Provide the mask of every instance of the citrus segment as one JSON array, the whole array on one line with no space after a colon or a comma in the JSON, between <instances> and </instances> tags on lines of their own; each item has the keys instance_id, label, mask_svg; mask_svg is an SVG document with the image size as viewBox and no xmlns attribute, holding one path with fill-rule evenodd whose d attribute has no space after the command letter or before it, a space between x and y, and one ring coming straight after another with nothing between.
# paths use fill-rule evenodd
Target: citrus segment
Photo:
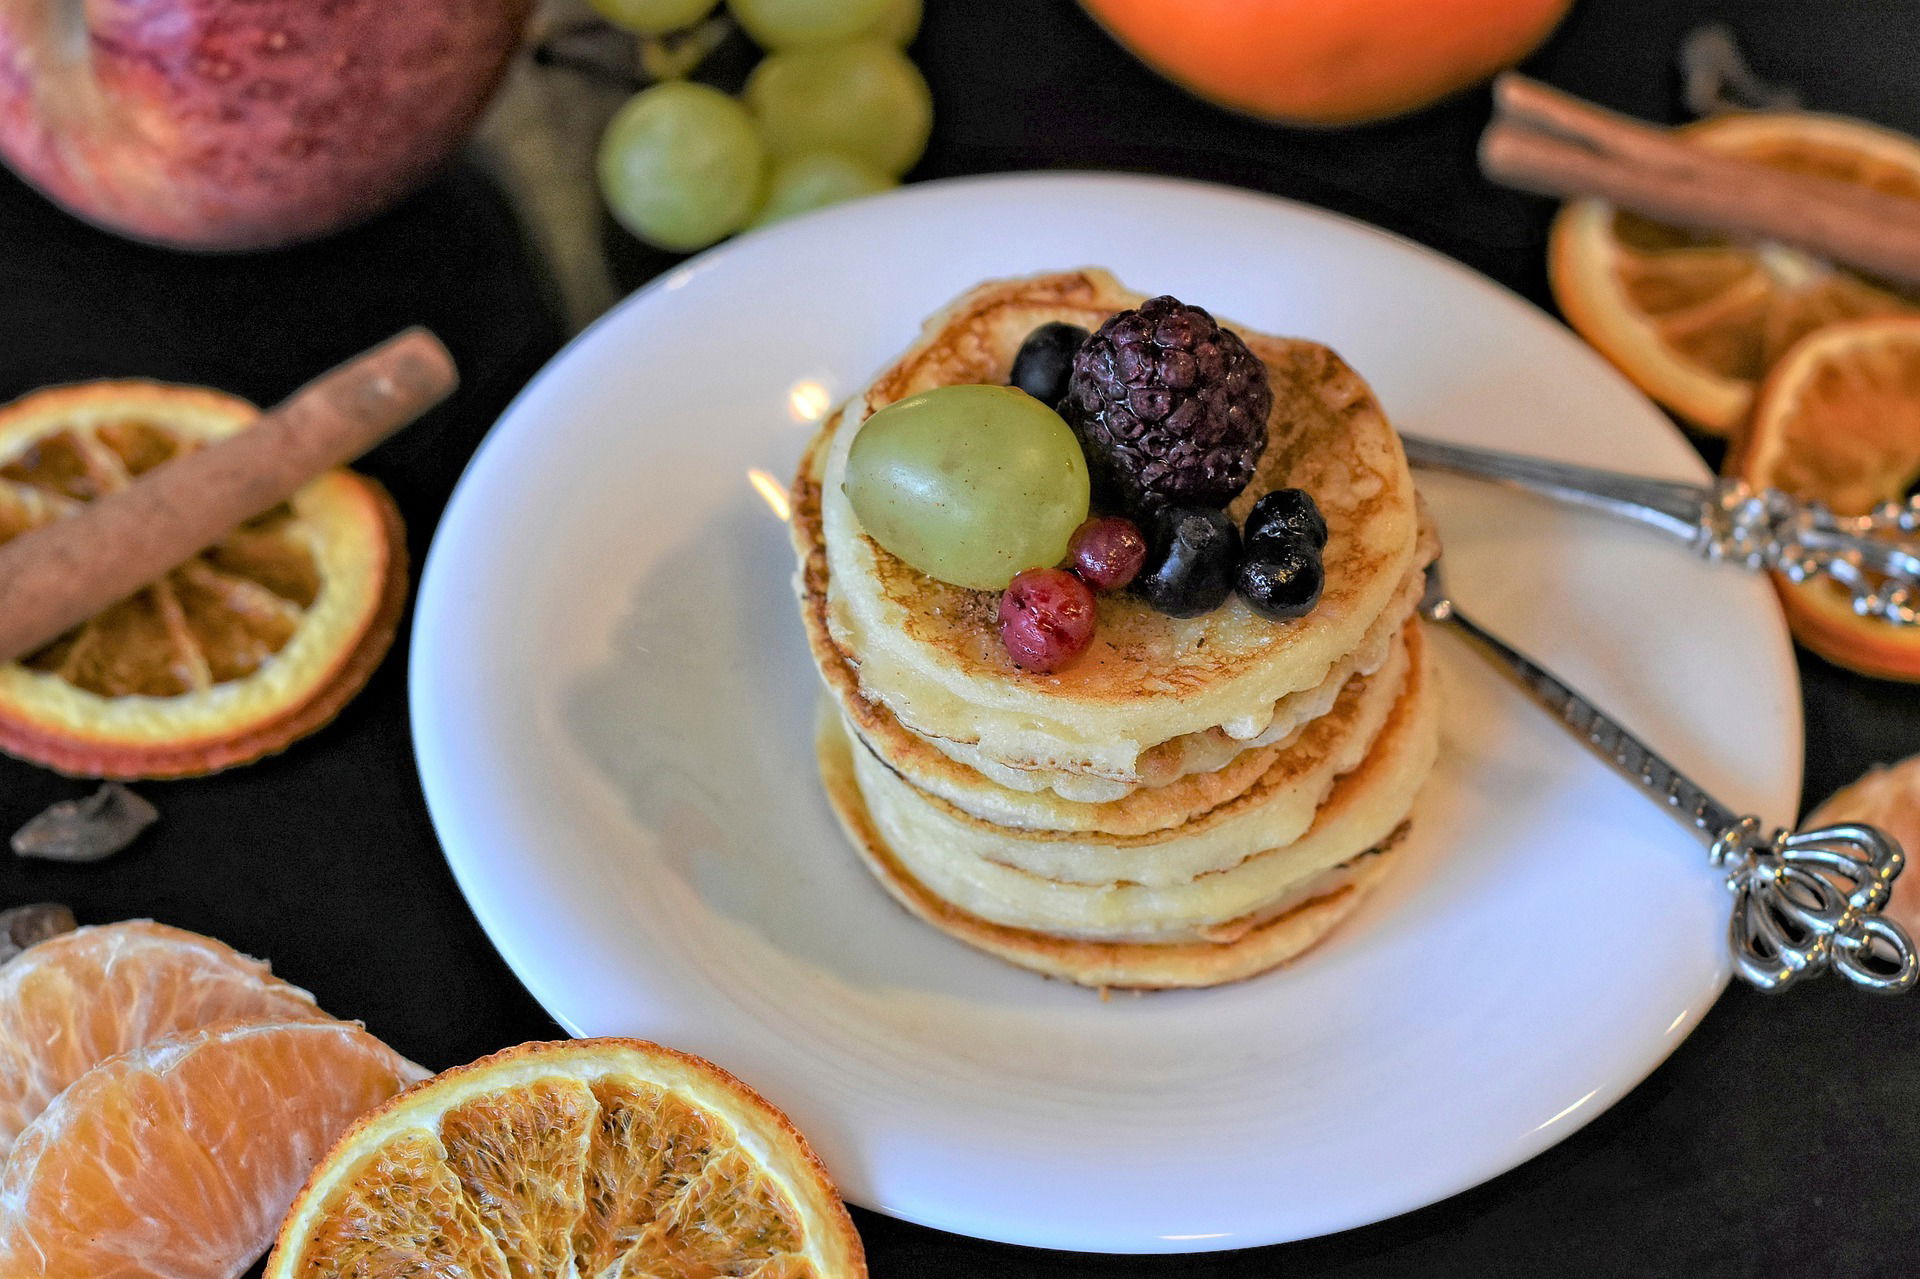
<instances>
[{"instance_id":1,"label":"citrus segment","mask_svg":"<svg viewBox=\"0 0 1920 1279\"><path fill-rule=\"evenodd\" d=\"M1920 853L1920 754L1894 764L1875 768L1828 797L1805 819L1803 830L1846 822L1871 824L1899 841L1909 858L1908 871L1895 880L1884 914L1915 935L1920 935L1920 876L1912 872L1912 858Z\"/></svg>"},{"instance_id":2,"label":"citrus segment","mask_svg":"<svg viewBox=\"0 0 1920 1279\"><path fill-rule=\"evenodd\" d=\"M1888 502L1904 502L1920 473L1920 315L1835 324L1807 337L1788 353L1763 382L1748 434L1728 460L1728 470L1757 488L1772 487L1825 504L1840 515L1863 515ZM1884 678L1920 681L1920 627L1901 627L1855 614L1847 591L1823 578L1796 585L1776 577L1784 608L1798 640L1841 666Z\"/></svg>"},{"instance_id":3,"label":"citrus segment","mask_svg":"<svg viewBox=\"0 0 1920 1279\"><path fill-rule=\"evenodd\" d=\"M179 776L210 771L271 753L327 721L361 685L390 643L405 593L404 546L397 511L378 485L349 471L333 471L150 586L109 608L17 663L0 667L0 748L69 773L108 776ZM244 428L258 412L243 400L200 389L147 383L99 383L40 391L0 410L0 543L21 535L127 486L146 471Z\"/></svg>"},{"instance_id":4,"label":"citrus segment","mask_svg":"<svg viewBox=\"0 0 1920 1279\"><path fill-rule=\"evenodd\" d=\"M306 1268L292 1273L322 1273L356 1279L379 1279L415 1273L456 1275L464 1279L509 1279L508 1265L445 1159L445 1151L434 1137L420 1133L403 1136L375 1152L353 1175L343 1178L330 1215L313 1229L305 1244L313 1254L327 1258L325 1269Z\"/></svg>"},{"instance_id":5,"label":"citrus segment","mask_svg":"<svg viewBox=\"0 0 1920 1279\"><path fill-rule=\"evenodd\" d=\"M215 940L146 921L84 928L40 942L0 967L0 1162L22 1130L66 1087L109 1056L148 1045L170 1034L238 1020L326 1020L308 993L273 977L265 963L246 957Z\"/></svg>"},{"instance_id":6,"label":"citrus segment","mask_svg":"<svg viewBox=\"0 0 1920 1279\"><path fill-rule=\"evenodd\" d=\"M1593 198L1568 202L1554 223L1550 247L1550 272L1555 299L1571 324L1645 391L1705 431L1733 433L1747 416L1756 384L1797 339L1832 322L1920 310L1920 299L1782 245L1735 245L1718 236L1660 225ZM1920 142L1849 119L1800 113L1757 113L1715 118L1686 128L1686 136L1703 147L1787 169L1843 180L1920 201Z\"/></svg>"},{"instance_id":7,"label":"citrus segment","mask_svg":"<svg viewBox=\"0 0 1920 1279\"><path fill-rule=\"evenodd\" d=\"M825 1172L786 1118L732 1077L701 1060L636 1040L584 1040L571 1043L523 1045L437 1077L366 1116L344 1135L295 1202L265 1273L272 1279L359 1279L448 1274L524 1279L573 1274L588 1279L756 1276L760 1279L839 1279L866 1274L859 1240Z\"/></svg>"},{"instance_id":8,"label":"citrus segment","mask_svg":"<svg viewBox=\"0 0 1920 1279\"><path fill-rule=\"evenodd\" d=\"M758 1169L736 1149L718 1154L659 1208L659 1215L625 1255L623 1268L630 1272L699 1275L723 1273L719 1267L797 1259L800 1229L792 1207L778 1190L766 1184Z\"/></svg>"},{"instance_id":9,"label":"citrus segment","mask_svg":"<svg viewBox=\"0 0 1920 1279\"><path fill-rule=\"evenodd\" d=\"M304 1178L351 1119L390 1097L420 1072L353 1024L308 1021L250 1023L171 1036L104 1062L78 1079L23 1132L0 1176L0 1274L47 1279L235 1279L266 1246Z\"/></svg>"},{"instance_id":10,"label":"citrus segment","mask_svg":"<svg viewBox=\"0 0 1920 1279\"><path fill-rule=\"evenodd\" d=\"M658 1216L661 1204L695 1176L712 1155L713 1137L708 1123L697 1110L660 1089L634 1081L601 1080L592 1089L599 1108L590 1146L587 1182L588 1206L575 1232L575 1251L583 1274L596 1274L629 1253Z\"/></svg>"},{"instance_id":11,"label":"citrus segment","mask_svg":"<svg viewBox=\"0 0 1920 1279\"><path fill-rule=\"evenodd\" d=\"M589 1139L597 1108L591 1092L576 1080L556 1079L473 1099L447 1112L440 1130L448 1164L471 1202L488 1206L487 1222L514 1279L536 1279L564 1273L573 1256L572 1228L585 1212L584 1176Z\"/></svg>"}]
</instances>

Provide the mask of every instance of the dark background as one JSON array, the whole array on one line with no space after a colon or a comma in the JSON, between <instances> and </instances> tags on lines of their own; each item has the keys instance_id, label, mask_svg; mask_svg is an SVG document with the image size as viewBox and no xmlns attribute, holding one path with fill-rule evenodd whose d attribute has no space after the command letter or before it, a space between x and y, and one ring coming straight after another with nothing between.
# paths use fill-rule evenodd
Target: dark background
<instances>
[{"instance_id":1,"label":"dark background","mask_svg":"<svg viewBox=\"0 0 1920 1279\"><path fill-rule=\"evenodd\" d=\"M1072 1257L975 1242L856 1211L876 1276L1607 1275L1913 1274L1920 1249L1920 1066L1912 1001L1878 1002L1825 982L1774 1000L1733 988L1675 1056L1613 1110L1538 1159L1459 1197L1373 1227L1278 1248L1180 1258ZM553 288L509 202L476 165L464 163L384 219L319 245L268 255L202 259L133 246L79 225L0 173L0 399L58 380L135 375L207 383L270 403L317 371L411 323L430 324L452 347L467 378L456 398L364 461L402 503L416 560L467 457L508 400L565 339ZM213 779L143 786L164 820L129 852L98 866L64 867L0 859L0 902L66 900L86 923L149 915L272 958L277 971L427 1065L445 1068L514 1042L561 1035L501 963L456 892L429 825L409 751L404 632L390 659L336 724L281 756ZM1274 129L1208 106L1161 82L1113 45L1069 0L934 0L914 53L933 86L938 122L918 178L1015 168L1107 168L1194 175L1299 198L1374 222L1451 254L1545 306L1546 202L1490 187L1472 169L1472 145L1488 114L1484 90L1389 124L1333 133ZM1800 85L1809 104L1920 132L1920 7L1907 0L1750 0L1725 5L1658 0L1577 0L1571 17L1526 68L1559 86L1649 119L1681 119L1672 55L1685 31L1710 17L1731 22L1762 75ZM1849 675L1802 654L1807 703L1807 797L1816 800L1876 762L1920 751L1920 711L1909 689ZM0 832L84 786L0 759ZM623 286L634 286L669 262L608 229L603 242Z\"/></svg>"}]
</instances>

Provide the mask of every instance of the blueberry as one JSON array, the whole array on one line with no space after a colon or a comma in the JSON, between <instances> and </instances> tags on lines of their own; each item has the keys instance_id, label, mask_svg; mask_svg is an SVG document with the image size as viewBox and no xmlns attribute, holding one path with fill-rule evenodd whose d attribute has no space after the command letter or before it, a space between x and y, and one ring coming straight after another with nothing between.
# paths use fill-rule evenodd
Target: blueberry
<instances>
[{"instance_id":1,"label":"blueberry","mask_svg":"<svg viewBox=\"0 0 1920 1279\"><path fill-rule=\"evenodd\" d=\"M1328 538L1327 525L1311 495L1302 489L1289 488L1271 491L1260 498L1249 513L1245 523L1245 535L1249 547L1270 536L1303 539L1317 550L1324 548Z\"/></svg>"},{"instance_id":2,"label":"blueberry","mask_svg":"<svg viewBox=\"0 0 1920 1279\"><path fill-rule=\"evenodd\" d=\"M1024 341L1014 361L1010 379L1011 384L1051 407L1057 407L1066 394L1074 356L1089 335L1086 329L1066 323L1051 322L1034 329Z\"/></svg>"},{"instance_id":3,"label":"blueberry","mask_svg":"<svg viewBox=\"0 0 1920 1279\"><path fill-rule=\"evenodd\" d=\"M1270 530L1263 533L1259 547L1249 546L1249 556L1239 566L1236 585L1243 599L1254 611L1272 620L1291 620L1310 613L1322 593L1325 579L1323 561L1318 549L1298 538L1284 540Z\"/></svg>"},{"instance_id":4,"label":"blueberry","mask_svg":"<svg viewBox=\"0 0 1920 1279\"><path fill-rule=\"evenodd\" d=\"M1197 617L1219 607L1232 593L1239 554L1239 536L1231 519L1220 509L1198 507L1164 507L1151 520L1148 557L1133 586L1157 611L1178 618Z\"/></svg>"}]
</instances>

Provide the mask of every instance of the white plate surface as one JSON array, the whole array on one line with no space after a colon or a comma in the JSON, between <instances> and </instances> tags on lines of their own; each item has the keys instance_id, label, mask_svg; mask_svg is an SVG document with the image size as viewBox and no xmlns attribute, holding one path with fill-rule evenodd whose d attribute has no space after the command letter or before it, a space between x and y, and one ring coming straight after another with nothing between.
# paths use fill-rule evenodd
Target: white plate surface
<instances>
[{"instance_id":1,"label":"white plate surface","mask_svg":"<svg viewBox=\"0 0 1920 1279\"><path fill-rule=\"evenodd\" d=\"M477 917L535 996L575 1034L638 1034L716 1059L791 1112L855 1203L953 1231L1033 1245L1108 1251L1184 1251L1271 1243L1347 1228L1422 1206L1508 1169L1578 1128L1644 1077L1692 1028L1723 987L1726 897L1694 837L1594 760L1456 641L1441 644L1448 706L1443 756L1396 875L1323 946L1292 968L1225 989L1109 999L1007 967L913 921L881 894L845 847L820 794L808 741L816 687L792 601L786 533L748 479L758 469L785 485L816 416L899 352L927 314L983 278L1099 263L1141 291L1169 291L1258 329L1326 340L1367 376L1397 423L1428 434L1681 479L1705 474L1694 453L1650 405L1562 328L1500 288L1431 252L1327 213L1252 194L1165 180L1055 174L922 185L750 235L689 263L629 299L574 343L517 399L469 469L438 532L421 591L410 688L417 753L438 834ZM1458 600L1593 695L1728 803L1790 821L1799 797L1802 725L1790 646L1764 583L1700 563L1639 531L1468 482L1427 478Z\"/></svg>"}]
</instances>

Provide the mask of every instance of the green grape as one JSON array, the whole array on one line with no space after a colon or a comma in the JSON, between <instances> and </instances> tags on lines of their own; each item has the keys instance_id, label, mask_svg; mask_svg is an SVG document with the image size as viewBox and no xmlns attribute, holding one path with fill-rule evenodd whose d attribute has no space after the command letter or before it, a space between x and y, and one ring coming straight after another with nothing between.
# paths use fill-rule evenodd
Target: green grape
<instances>
[{"instance_id":1,"label":"green grape","mask_svg":"<svg viewBox=\"0 0 1920 1279\"><path fill-rule=\"evenodd\" d=\"M819 208L875 193L896 185L895 180L861 160L827 152L792 157L780 162L774 167L768 186L767 198L751 225L761 226Z\"/></svg>"},{"instance_id":2,"label":"green grape","mask_svg":"<svg viewBox=\"0 0 1920 1279\"><path fill-rule=\"evenodd\" d=\"M597 171L605 200L619 221L638 236L666 250L689 251L710 245L741 228L759 205L765 182L767 154L749 113L740 103L711 86L675 81L654 86L639 93L620 109L601 138Z\"/></svg>"},{"instance_id":3,"label":"green grape","mask_svg":"<svg viewBox=\"0 0 1920 1279\"><path fill-rule=\"evenodd\" d=\"M891 0L887 10L877 22L860 33L858 38L874 38L903 49L910 45L918 33L923 17L923 0Z\"/></svg>"},{"instance_id":4,"label":"green grape","mask_svg":"<svg viewBox=\"0 0 1920 1279\"><path fill-rule=\"evenodd\" d=\"M905 173L925 150L932 121L931 96L924 78L899 50L872 39L827 47L774 53L762 61L747 81L744 97L759 121L771 152L777 157L827 151L860 157L893 177Z\"/></svg>"},{"instance_id":5,"label":"green grape","mask_svg":"<svg viewBox=\"0 0 1920 1279\"><path fill-rule=\"evenodd\" d=\"M850 447L844 490L864 530L888 551L929 576L964 587L1000 591L1023 569L1054 566L1064 558L1071 535L1088 514L1089 477L1082 449L1070 427L1053 410L1021 391L1005 386L961 385L934 389L882 408L863 424Z\"/></svg>"},{"instance_id":6,"label":"green grape","mask_svg":"<svg viewBox=\"0 0 1920 1279\"><path fill-rule=\"evenodd\" d=\"M644 35L660 35L690 26L704 17L717 6L718 0L590 0L593 7L607 20L625 29Z\"/></svg>"},{"instance_id":7,"label":"green grape","mask_svg":"<svg viewBox=\"0 0 1920 1279\"><path fill-rule=\"evenodd\" d=\"M772 50L833 43L855 37L882 19L892 0L728 0L729 8L746 32L764 48Z\"/></svg>"}]
</instances>

